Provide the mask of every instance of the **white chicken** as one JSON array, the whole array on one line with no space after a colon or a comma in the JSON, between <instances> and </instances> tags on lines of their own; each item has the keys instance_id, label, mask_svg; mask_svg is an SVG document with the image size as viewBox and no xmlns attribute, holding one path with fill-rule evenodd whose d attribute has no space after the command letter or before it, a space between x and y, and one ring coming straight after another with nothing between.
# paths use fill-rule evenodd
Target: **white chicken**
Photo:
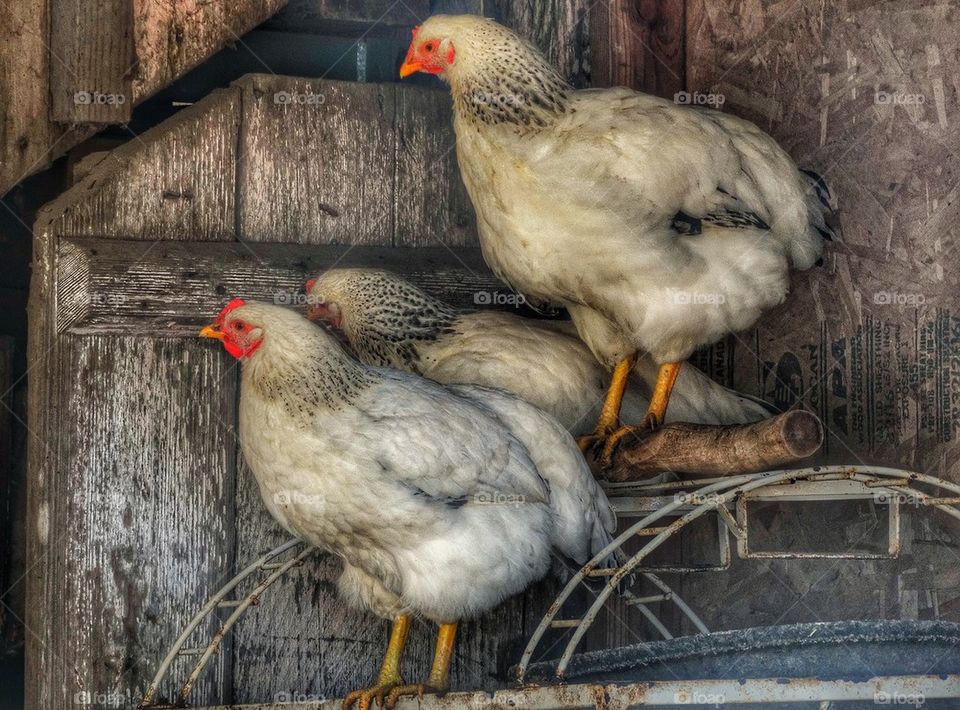
<instances>
[{"instance_id":1,"label":"white chicken","mask_svg":"<svg viewBox=\"0 0 960 710\"><path fill-rule=\"evenodd\" d=\"M384 665L374 686L349 694L343 706L355 704L366 710L374 699L391 706L400 695L446 689L457 621L486 611L544 575L551 564L551 548L581 564L609 544L616 518L571 437L555 420L518 398L473 386L446 387L408 373L368 366L351 358L332 337L296 313L280 307L234 299L200 335L221 340L228 352L242 362L239 427L242 452L255 477L268 510L291 533L344 559L339 591L350 601L394 621ZM441 624L433 666L426 684L404 686L398 668L412 613Z\"/></svg>"},{"instance_id":2,"label":"white chicken","mask_svg":"<svg viewBox=\"0 0 960 710\"><path fill-rule=\"evenodd\" d=\"M483 255L496 274L530 300L565 306L582 338L601 362L615 368L606 406L591 442L603 445L603 460L608 461L614 445L630 428L616 426L624 385L637 352L649 353L660 368L644 425L661 423L681 364L696 348L753 325L763 311L781 302L787 293L790 267L806 269L816 262L831 231L824 217L832 198L820 177L802 172L774 140L750 122L714 110L689 107L627 89L573 90L536 49L494 21L479 17L437 15L418 27L399 74L403 77L419 71L438 75L451 85L459 166L476 211Z\"/></svg>"},{"instance_id":3,"label":"white chicken","mask_svg":"<svg viewBox=\"0 0 960 710\"><path fill-rule=\"evenodd\" d=\"M433 297L395 273L375 269L345 268L329 270L306 284L311 319L321 318L343 332L357 356L367 364L389 366L419 374L445 384L474 384L503 390L522 398L550 414L574 435L588 434L599 414L608 376L568 322L537 320L501 311L461 311ZM694 367L686 363L682 368L664 420L712 424L744 423L762 419L772 412L767 406L715 383ZM649 357L640 357L632 372L640 379L627 385L620 415L628 421L644 416L658 369Z\"/></svg>"}]
</instances>

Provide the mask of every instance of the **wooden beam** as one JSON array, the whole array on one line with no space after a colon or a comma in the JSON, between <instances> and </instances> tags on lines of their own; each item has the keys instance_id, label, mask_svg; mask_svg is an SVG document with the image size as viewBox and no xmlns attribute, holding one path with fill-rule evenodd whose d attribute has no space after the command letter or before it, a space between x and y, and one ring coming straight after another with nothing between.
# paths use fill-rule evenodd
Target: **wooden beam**
<instances>
[{"instance_id":1,"label":"wooden beam","mask_svg":"<svg viewBox=\"0 0 960 710\"><path fill-rule=\"evenodd\" d=\"M95 3L84 0L62 0L51 3L50 68L51 116L54 121L67 124L84 123L124 123L130 120L133 104L132 77L137 63L134 49L133 8L131 0L101 0Z\"/></svg>"},{"instance_id":2,"label":"wooden beam","mask_svg":"<svg viewBox=\"0 0 960 710\"><path fill-rule=\"evenodd\" d=\"M592 4L590 11L591 63L593 86L624 86L660 96L671 97L685 88L685 0L611 0Z\"/></svg>"},{"instance_id":3,"label":"wooden beam","mask_svg":"<svg viewBox=\"0 0 960 710\"><path fill-rule=\"evenodd\" d=\"M333 267L366 266L399 271L429 292L459 307L476 307L475 294L504 289L486 267L478 248L450 250L445 247L389 248L341 245L315 246L297 244L171 241L153 244L137 240L95 239L66 239L61 242L58 264L57 331L79 334L122 334L155 337L195 337L199 325L209 321L232 296L293 306L305 305L301 296L306 279Z\"/></svg>"},{"instance_id":4,"label":"wooden beam","mask_svg":"<svg viewBox=\"0 0 960 710\"><path fill-rule=\"evenodd\" d=\"M583 87L589 83L590 62L588 57L590 38L587 18L592 4L606 4L606 0L601 3L594 3L587 0L495 0L494 4L502 21L522 36L532 41L574 86Z\"/></svg>"}]
</instances>

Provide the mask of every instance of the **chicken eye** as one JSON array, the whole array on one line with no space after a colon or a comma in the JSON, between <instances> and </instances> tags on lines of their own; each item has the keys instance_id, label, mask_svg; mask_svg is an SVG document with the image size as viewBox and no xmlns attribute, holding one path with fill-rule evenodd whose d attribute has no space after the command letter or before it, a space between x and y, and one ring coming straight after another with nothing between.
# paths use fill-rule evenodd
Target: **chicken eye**
<instances>
[{"instance_id":1,"label":"chicken eye","mask_svg":"<svg viewBox=\"0 0 960 710\"><path fill-rule=\"evenodd\" d=\"M424 46L425 51L428 53L432 53L435 49L436 48L434 43L432 42L427 42Z\"/></svg>"},{"instance_id":2,"label":"chicken eye","mask_svg":"<svg viewBox=\"0 0 960 710\"><path fill-rule=\"evenodd\" d=\"M237 320L238 321L234 321L233 325L234 329L238 331L242 331L245 327L245 325L243 321Z\"/></svg>"}]
</instances>

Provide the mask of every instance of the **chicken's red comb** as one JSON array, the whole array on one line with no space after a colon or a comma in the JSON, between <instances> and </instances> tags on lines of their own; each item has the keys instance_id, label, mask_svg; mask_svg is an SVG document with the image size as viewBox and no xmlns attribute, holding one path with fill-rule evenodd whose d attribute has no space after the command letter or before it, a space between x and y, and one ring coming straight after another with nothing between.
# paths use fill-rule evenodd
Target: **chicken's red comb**
<instances>
[{"instance_id":1,"label":"chicken's red comb","mask_svg":"<svg viewBox=\"0 0 960 710\"><path fill-rule=\"evenodd\" d=\"M306 281L305 288L307 293L311 292L316 282L317 278L311 278Z\"/></svg>"},{"instance_id":2,"label":"chicken's red comb","mask_svg":"<svg viewBox=\"0 0 960 710\"><path fill-rule=\"evenodd\" d=\"M240 298L234 298L224 307L217 317L216 322L218 323L222 323L230 312L247 304Z\"/></svg>"},{"instance_id":3,"label":"chicken's red comb","mask_svg":"<svg viewBox=\"0 0 960 710\"><path fill-rule=\"evenodd\" d=\"M413 38L416 38L418 34L420 27L420 25L416 25L412 30L412 34Z\"/></svg>"}]
</instances>

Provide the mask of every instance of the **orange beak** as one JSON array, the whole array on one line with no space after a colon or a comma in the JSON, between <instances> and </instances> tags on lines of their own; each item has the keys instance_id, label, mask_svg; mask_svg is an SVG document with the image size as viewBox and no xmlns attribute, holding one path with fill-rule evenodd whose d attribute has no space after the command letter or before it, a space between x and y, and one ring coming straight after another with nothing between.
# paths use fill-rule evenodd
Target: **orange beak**
<instances>
[{"instance_id":1,"label":"orange beak","mask_svg":"<svg viewBox=\"0 0 960 710\"><path fill-rule=\"evenodd\" d=\"M215 324L204 326L199 333L200 337L222 340L224 339L224 334L219 329L219 325Z\"/></svg>"},{"instance_id":2,"label":"orange beak","mask_svg":"<svg viewBox=\"0 0 960 710\"><path fill-rule=\"evenodd\" d=\"M410 59L409 54L408 57L404 62L400 68L399 73L401 79L405 78L422 70L422 63Z\"/></svg>"}]
</instances>

